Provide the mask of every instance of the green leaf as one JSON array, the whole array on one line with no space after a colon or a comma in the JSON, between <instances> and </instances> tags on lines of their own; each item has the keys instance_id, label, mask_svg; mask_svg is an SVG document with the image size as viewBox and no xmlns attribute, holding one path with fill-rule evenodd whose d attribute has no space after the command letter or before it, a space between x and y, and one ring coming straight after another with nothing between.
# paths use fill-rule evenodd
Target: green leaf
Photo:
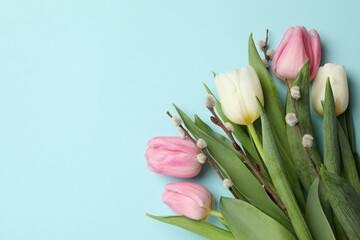
<instances>
[{"instance_id":1,"label":"green leaf","mask_svg":"<svg viewBox=\"0 0 360 240\"><path fill-rule=\"evenodd\" d=\"M306 208L306 220L310 230L314 239L315 240L336 240L330 224L329 223L322 207L319 194L319 180L316 178L310 188L307 201Z\"/></svg>"},{"instance_id":2,"label":"green leaf","mask_svg":"<svg viewBox=\"0 0 360 240\"><path fill-rule=\"evenodd\" d=\"M232 233L233 233L237 240L266 240L270 239L283 240L295 240L296 238L283 226L279 223L250 204L243 201L234 199L226 198L222 197L220 201L220 206L221 212Z\"/></svg>"},{"instance_id":3,"label":"green leaf","mask_svg":"<svg viewBox=\"0 0 360 240\"><path fill-rule=\"evenodd\" d=\"M335 214L348 236L350 240L356 240L360 239L360 197L352 186L344 179L326 170L322 167L320 171L321 175L327 194L330 204Z\"/></svg>"},{"instance_id":4,"label":"green leaf","mask_svg":"<svg viewBox=\"0 0 360 240\"><path fill-rule=\"evenodd\" d=\"M345 177L358 193L359 195L360 193L360 185L359 178L354 159L353 152L352 152L350 144L339 122L338 123L338 136L339 142L342 158L342 164L345 175Z\"/></svg>"},{"instance_id":5,"label":"green leaf","mask_svg":"<svg viewBox=\"0 0 360 240\"><path fill-rule=\"evenodd\" d=\"M324 164L327 170L340 176L340 159L338 139L337 132L337 123L335 105L333 94L329 78L327 80L325 94L325 101L323 105L324 111L323 128L324 150Z\"/></svg>"},{"instance_id":6,"label":"green leaf","mask_svg":"<svg viewBox=\"0 0 360 240\"><path fill-rule=\"evenodd\" d=\"M175 105L174 106L179 114L188 130L197 138L201 138L205 140L207 144L207 151L214 159L217 165L226 172L236 187L247 200L256 207L281 223L288 229L293 229L285 214L282 211L271 199L258 180L250 171L247 167L233 152L200 129L199 127L195 125L187 115Z\"/></svg>"},{"instance_id":7,"label":"green leaf","mask_svg":"<svg viewBox=\"0 0 360 240\"><path fill-rule=\"evenodd\" d=\"M260 102L258 100L258 105L260 110L261 116L263 136L263 144L265 157L269 172L270 176L273 180L273 183L277 191L279 197L282 201L286 208L290 219L297 235L300 240L307 239L312 239L310 232L302 215L301 210L297 202L287 178L285 174L280 153L278 149L274 134L270 124L269 120L265 111Z\"/></svg>"},{"instance_id":8,"label":"green leaf","mask_svg":"<svg viewBox=\"0 0 360 240\"><path fill-rule=\"evenodd\" d=\"M209 223L204 221L200 221L192 220L188 218L181 216L169 216L163 217L159 216L155 216L148 214L145 215L149 217L168 224L174 225L194 233L209 239L214 240L235 240L235 238L232 233Z\"/></svg>"},{"instance_id":9,"label":"green leaf","mask_svg":"<svg viewBox=\"0 0 360 240\"><path fill-rule=\"evenodd\" d=\"M297 75L293 83L292 82L292 87L297 86L300 88L301 98L295 101L295 104L299 122L303 135L308 134L314 136L310 112L310 103L309 90L310 86L309 79L309 61L307 60L302 68ZM293 160L299 177L306 191L308 191L316 176L314 172L309 163L309 160L304 149L300 135L297 129L288 125L287 126L287 135ZM310 155L316 166L321 167L321 156L317 145L314 139L313 146L308 149ZM294 109L290 95L287 95L287 102L286 113L293 113Z\"/></svg>"},{"instance_id":10,"label":"green leaf","mask_svg":"<svg viewBox=\"0 0 360 240\"><path fill-rule=\"evenodd\" d=\"M355 139L353 126L352 117L351 113L350 106L349 106L343 115L345 117L346 131L345 130L347 138L348 137L352 151L354 152L356 151L355 146Z\"/></svg>"}]
</instances>

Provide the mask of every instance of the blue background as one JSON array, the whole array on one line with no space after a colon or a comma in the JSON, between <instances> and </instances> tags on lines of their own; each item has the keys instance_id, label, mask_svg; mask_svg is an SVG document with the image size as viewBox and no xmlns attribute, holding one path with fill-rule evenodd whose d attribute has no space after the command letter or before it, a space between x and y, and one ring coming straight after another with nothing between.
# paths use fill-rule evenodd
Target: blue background
<instances>
[{"instance_id":1,"label":"blue background","mask_svg":"<svg viewBox=\"0 0 360 240\"><path fill-rule=\"evenodd\" d=\"M316 28L322 39L323 61L345 64L348 73L355 125L359 124L360 111L356 104L360 102L357 92L360 87L359 49L360 27L359 5L357 1L288 1L114 1L107 0L77 1L72 0L54 1L11 1L0 2L0 234L0 239L8 240L135 239L202 239L194 234L147 218L145 212L157 215L169 215L173 212L160 200L165 184L182 180L156 174L147 170L144 155L147 142L151 137L177 135L165 113L167 109L175 113L171 106L173 101L190 115L196 113L207 120L209 115L203 105L205 94L201 81L205 82L214 90L212 71L219 73L247 65L247 43L249 34L253 31L255 41L264 38L266 28L270 28L270 47L276 49L286 29L293 25L303 25L309 29ZM217 199L222 195L229 196L212 170L205 166L200 175L192 180L208 187ZM313 114L318 143L322 143L321 118ZM283 100L285 93L284 83L275 79Z\"/></svg>"}]
</instances>

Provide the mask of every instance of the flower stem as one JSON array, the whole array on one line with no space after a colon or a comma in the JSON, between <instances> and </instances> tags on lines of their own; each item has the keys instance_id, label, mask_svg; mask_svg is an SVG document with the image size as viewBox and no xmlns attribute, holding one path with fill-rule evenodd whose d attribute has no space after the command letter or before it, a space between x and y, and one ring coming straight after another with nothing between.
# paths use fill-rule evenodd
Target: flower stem
<instances>
[{"instance_id":1,"label":"flower stem","mask_svg":"<svg viewBox=\"0 0 360 240\"><path fill-rule=\"evenodd\" d=\"M213 216L220 218L223 218L222 214L219 212L215 210L211 209L209 209L208 214L208 215Z\"/></svg>"},{"instance_id":2,"label":"flower stem","mask_svg":"<svg viewBox=\"0 0 360 240\"><path fill-rule=\"evenodd\" d=\"M261 157L265 163L266 164L264 156L264 153L262 144L258 136L254 126L253 123L251 123L247 125L247 127L252 138L259 153Z\"/></svg>"}]
</instances>

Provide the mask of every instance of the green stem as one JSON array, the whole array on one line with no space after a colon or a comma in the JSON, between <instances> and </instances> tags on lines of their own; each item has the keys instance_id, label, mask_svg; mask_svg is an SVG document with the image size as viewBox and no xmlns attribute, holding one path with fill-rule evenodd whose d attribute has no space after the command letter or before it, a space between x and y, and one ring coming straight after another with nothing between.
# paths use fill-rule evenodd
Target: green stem
<instances>
[{"instance_id":1,"label":"green stem","mask_svg":"<svg viewBox=\"0 0 360 240\"><path fill-rule=\"evenodd\" d=\"M247 125L247 127L252 138L259 153L261 157L265 163L266 164L264 156L264 153L262 144L258 137L257 133L253 124L254 123L251 123Z\"/></svg>"},{"instance_id":2,"label":"green stem","mask_svg":"<svg viewBox=\"0 0 360 240\"><path fill-rule=\"evenodd\" d=\"M220 218L223 218L222 214L219 212L212 209L209 209L208 214L208 215L213 216Z\"/></svg>"}]
</instances>

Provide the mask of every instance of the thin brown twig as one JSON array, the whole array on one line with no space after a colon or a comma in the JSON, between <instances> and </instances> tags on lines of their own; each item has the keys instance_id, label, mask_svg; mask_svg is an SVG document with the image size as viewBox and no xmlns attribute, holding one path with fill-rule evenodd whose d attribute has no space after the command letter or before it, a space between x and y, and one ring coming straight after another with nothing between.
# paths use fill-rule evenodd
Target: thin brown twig
<instances>
[{"instance_id":1,"label":"thin brown twig","mask_svg":"<svg viewBox=\"0 0 360 240\"><path fill-rule=\"evenodd\" d=\"M203 153L207 156L206 163L207 161L210 165L215 171L222 181L224 181L225 178L224 178L214 162L214 160L209 157L203 149L201 149L202 153ZM180 128L185 132L186 137L193 141L196 145L197 142L189 133L182 125L181 123L179 127ZM231 186L229 189L229 190L236 199L239 199L232 188ZM171 113L168 111L165 113L171 118L173 117Z\"/></svg>"},{"instance_id":2,"label":"thin brown twig","mask_svg":"<svg viewBox=\"0 0 360 240\"><path fill-rule=\"evenodd\" d=\"M251 169L259 179L263 185L263 186L268 193L272 196L279 206L283 209L286 214L288 214L288 213L285 206L277 195L272 189L262 175L259 167L253 164L252 163L247 157L242 150L238 144L235 140L231 132L227 130L227 129L220 119L217 115L213 108L208 107L209 111L214 115L210 118L212 122L220 127L227 135L232 142L233 143L233 147L240 153L245 160L245 162Z\"/></svg>"},{"instance_id":3,"label":"thin brown twig","mask_svg":"<svg viewBox=\"0 0 360 240\"><path fill-rule=\"evenodd\" d=\"M271 57L266 54L268 42L268 35L269 31L267 28L266 32L266 36L265 43L264 47L262 47L262 52L263 50L265 58L269 63L270 58Z\"/></svg>"},{"instance_id":4,"label":"thin brown twig","mask_svg":"<svg viewBox=\"0 0 360 240\"><path fill-rule=\"evenodd\" d=\"M324 186L322 179L316 167L316 165L312 159L309 153L308 149L309 148L304 146L304 149L307 157L309 161L311 167L315 173L319 180L322 185ZM291 96L291 92L289 84L287 79L285 79L286 84L287 86L288 94L291 99L292 105L294 110L294 114L295 114L297 119L299 119L298 116L296 108L295 99ZM299 121L295 126L299 133L302 142L303 136L301 129Z\"/></svg>"}]
</instances>

